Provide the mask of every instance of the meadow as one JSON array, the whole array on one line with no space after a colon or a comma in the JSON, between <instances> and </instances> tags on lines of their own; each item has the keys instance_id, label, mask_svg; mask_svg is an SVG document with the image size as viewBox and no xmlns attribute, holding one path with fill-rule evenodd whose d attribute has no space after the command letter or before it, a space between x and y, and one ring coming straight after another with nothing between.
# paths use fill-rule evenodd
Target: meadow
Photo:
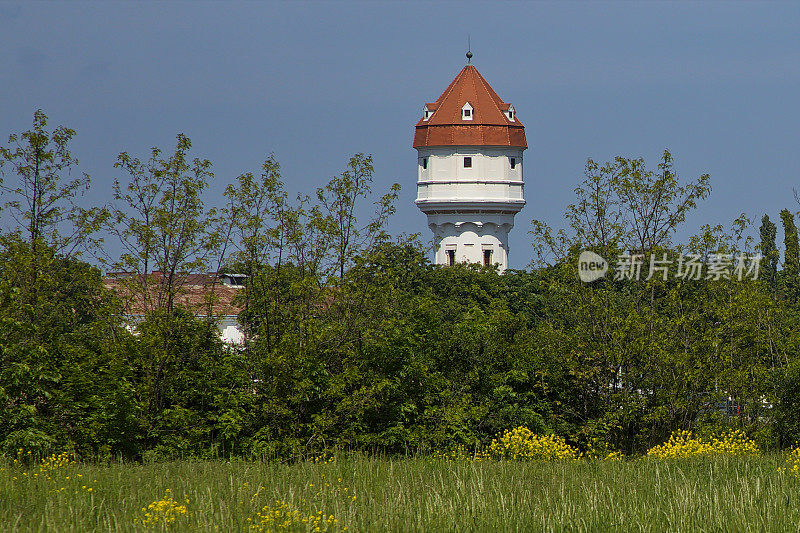
<instances>
[{"instance_id":1,"label":"meadow","mask_svg":"<svg viewBox=\"0 0 800 533\"><path fill-rule=\"evenodd\" d=\"M270 461L185 461L145 464L71 462L64 456L45 463L0 462L0 529L7 532L51 531L314 531L422 531L795 531L800 526L800 479L779 470L787 456L776 454L702 456L678 459L643 458L616 460L585 459L569 461L454 459L427 457L381 458L353 453L290 463Z\"/></svg>"}]
</instances>

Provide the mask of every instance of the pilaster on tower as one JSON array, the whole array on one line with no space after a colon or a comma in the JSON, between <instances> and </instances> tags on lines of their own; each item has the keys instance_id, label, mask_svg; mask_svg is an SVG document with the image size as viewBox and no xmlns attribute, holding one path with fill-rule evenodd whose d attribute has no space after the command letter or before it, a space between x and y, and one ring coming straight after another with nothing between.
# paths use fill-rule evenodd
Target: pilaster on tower
<instances>
[{"instance_id":1,"label":"pilaster on tower","mask_svg":"<svg viewBox=\"0 0 800 533\"><path fill-rule=\"evenodd\" d=\"M503 102L472 64L464 67L436 101L425 104L422 117L416 125L413 146L418 152L417 206L425 213L436 244L435 263L446 265L458 262L471 262L497 266L501 272L508 268L508 234L513 226L514 216L524 207L523 152L527 147L524 127L517 117L513 105Z\"/></svg>"}]
</instances>

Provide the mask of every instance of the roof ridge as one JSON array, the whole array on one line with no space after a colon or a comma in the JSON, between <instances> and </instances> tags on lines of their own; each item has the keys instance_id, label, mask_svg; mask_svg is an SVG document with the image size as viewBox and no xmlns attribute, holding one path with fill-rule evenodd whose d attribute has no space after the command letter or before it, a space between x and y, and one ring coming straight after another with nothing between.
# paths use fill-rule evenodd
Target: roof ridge
<instances>
[{"instance_id":1,"label":"roof ridge","mask_svg":"<svg viewBox=\"0 0 800 533\"><path fill-rule=\"evenodd\" d=\"M461 76L463 75L467 67L465 66L456 76L451 82L445 90L436 101L435 103L441 104L446 98L453 89Z\"/></svg>"},{"instance_id":2,"label":"roof ridge","mask_svg":"<svg viewBox=\"0 0 800 533\"><path fill-rule=\"evenodd\" d=\"M458 93L456 103L459 103L462 99L463 95L464 83L458 83L459 92ZM466 80L467 71L469 64L463 68L457 76L455 81L459 79L463 75ZM455 133L452 129L450 132L451 143L455 143ZM460 111L460 117L463 121L463 107ZM474 118L474 112L473 114L473 120Z\"/></svg>"},{"instance_id":3,"label":"roof ridge","mask_svg":"<svg viewBox=\"0 0 800 533\"><path fill-rule=\"evenodd\" d=\"M499 108L501 104L506 104L492 88L485 79L480 73L477 69L475 69L476 73L484 87L498 106Z\"/></svg>"},{"instance_id":4,"label":"roof ridge","mask_svg":"<svg viewBox=\"0 0 800 533\"><path fill-rule=\"evenodd\" d=\"M475 84L475 76L472 76L470 81L472 85L473 92L476 96L476 100L478 99L478 89ZM483 116L483 110L478 110L478 102L476 101L472 115L473 120L478 119L475 116L475 111L480 111ZM479 129L481 142L482 144L484 139L483 131ZM473 70L478 71L473 66Z\"/></svg>"}]
</instances>

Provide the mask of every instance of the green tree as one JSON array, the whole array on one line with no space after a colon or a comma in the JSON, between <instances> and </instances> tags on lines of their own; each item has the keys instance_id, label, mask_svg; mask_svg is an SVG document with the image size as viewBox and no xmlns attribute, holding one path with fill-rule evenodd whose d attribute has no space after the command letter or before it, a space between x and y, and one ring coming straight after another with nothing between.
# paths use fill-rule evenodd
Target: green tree
<instances>
[{"instance_id":1,"label":"green tree","mask_svg":"<svg viewBox=\"0 0 800 533\"><path fill-rule=\"evenodd\" d=\"M684 185L678 180L671 154L666 150L656 170L648 170L643 160L619 157L603 165L588 161L585 181L576 189L578 201L566 208L567 229L555 234L544 224L534 220L534 246L553 255L555 264L543 272L548 290L543 296L537 346L540 360L560 361L566 375L552 374L562 387L575 392L571 396L553 399L563 401L556 412L587 446L599 439L633 450L668 433L673 428L691 424L702 406L715 372L706 335L708 311L700 306L699 287L647 275L649 256L677 255L671 240L688 214L710 191L708 174ZM604 255L613 264L619 253L628 252L642 259L642 274L637 281L611 280L611 275L590 285L579 282L575 273L577 254L583 248L590 248ZM675 367L688 370L677 375Z\"/></svg>"},{"instance_id":2,"label":"green tree","mask_svg":"<svg viewBox=\"0 0 800 533\"><path fill-rule=\"evenodd\" d=\"M137 395L141 408L140 420L142 428L143 456L156 459L196 456L206 457L238 452L244 447L239 443L247 436L242 434L244 423L244 407L251 406L254 399L241 353L227 348L221 341L214 323L195 318L192 313L180 308L170 311L163 309L154 310L137 326L137 336L130 348L132 365L138 374Z\"/></svg>"},{"instance_id":3,"label":"green tree","mask_svg":"<svg viewBox=\"0 0 800 533\"><path fill-rule=\"evenodd\" d=\"M367 249L384 235L383 230L387 218L394 213L394 202L401 186L394 184L389 191L376 202L376 210L371 220L364 226L359 226L357 207L359 200L369 198L374 171L372 160L372 156L359 153L351 158L346 171L330 180L326 187L317 189L317 199L328 220L328 230L331 236L334 250L333 262L335 271L342 279L352 257Z\"/></svg>"},{"instance_id":4,"label":"green tree","mask_svg":"<svg viewBox=\"0 0 800 533\"><path fill-rule=\"evenodd\" d=\"M149 160L144 162L124 152L119 155L114 166L130 174L126 186L116 179L114 183L114 201L108 230L119 239L124 253L113 265L115 269L134 274L126 280L126 289L147 312L163 308L171 311L189 273L207 271L214 251L220 246L222 238L215 223L216 211L205 207L202 195L213 175L210 161L206 159L189 159L188 153L191 148L191 141L186 135L179 134L174 152L166 158L160 148L153 148Z\"/></svg>"},{"instance_id":5,"label":"green tree","mask_svg":"<svg viewBox=\"0 0 800 533\"><path fill-rule=\"evenodd\" d=\"M74 448L83 453L136 453L137 407L133 393L132 372L120 350L120 339L129 336L116 320L119 313L111 295L103 286L99 270L76 259L57 254L54 248L41 244L34 254L30 243L15 235L0 237L0 407L0 446L6 451L16 451L19 447L43 453L60 448ZM33 301L29 284L32 268L41 268Z\"/></svg>"},{"instance_id":6,"label":"green tree","mask_svg":"<svg viewBox=\"0 0 800 533\"><path fill-rule=\"evenodd\" d=\"M166 155L158 148L152 148L149 160L143 161L124 152L119 155L115 166L129 174L127 183L114 181L114 199L108 229L121 242L123 253L113 266L124 273L117 283L129 316L139 315L136 342L130 345L131 360L138 376L138 401L142 408L141 420L145 431L144 443L158 455L196 453L204 446L212 446L212 428L207 419L217 385L216 375L223 361L229 360L218 339L213 315L213 292L207 294L207 317L201 324L192 316L202 308L184 309L180 300L192 273L208 271L214 263L223 263L228 234L217 211L206 207L203 196L213 175L209 159L190 158L191 140L179 133L174 151ZM188 426L177 424L182 418L192 429L191 434L182 434ZM165 435L176 436L173 440L166 439Z\"/></svg>"},{"instance_id":7,"label":"green tree","mask_svg":"<svg viewBox=\"0 0 800 533\"><path fill-rule=\"evenodd\" d=\"M671 153L665 149L656 171L648 169L643 159L617 157L614 161L599 165L591 159L587 161L584 180L575 190L577 201L566 208L565 213L568 228L555 233L546 223L536 220L532 222L533 244L542 264L546 264L548 256L560 262L571 252L583 248L589 248L608 255L621 251L642 253L670 246L672 236L698 202L710 194L710 177L705 173L689 183L681 183L674 169L674 162Z\"/></svg>"},{"instance_id":8,"label":"green tree","mask_svg":"<svg viewBox=\"0 0 800 533\"><path fill-rule=\"evenodd\" d=\"M7 199L4 206L18 224L16 231L23 232L34 253L40 245L52 247L59 254L68 256L80 251L85 245L93 243L88 238L98 229L103 219L104 211L98 208L86 209L74 203L76 199L88 190L91 181L87 173L82 173L76 178L72 177L79 163L69 149L69 143L75 135L75 131L62 125L51 131L46 130L48 118L40 109L34 113L33 129L9 136L9 146L0 148L0 174L9 169L13 179L7 185L0 181L0 191Z\"/></svg>"},{"instance_id":9,"label":"green tree","mask_svg":"<svg viewBox=\"0 0 800 533\"><path fill-rule=\"evenodd\" d=\"M130 453L135 439L135 407L129 383L129 370L119 352L118 338L126 336L115 317L119 314L112 297L103 286L99 271L77 258L82 251L96 252L93 236L106 215L105 210L97 208L85 209L74 203L89 187L90 179L85 173L76 178L78 162L68 148L75 131L62 126L49 132L45 114L40 110L34 114L33 129L9 136L9 147L0 147L0 169L8 179L0 187L6 208L18 225L0 237L0 400L3 421L0 425L0 447L6 450L22 447L42 453L58 447L73 447L82 452L97 453L101 450Z\"/></svg>"},{"instance_id":10,"label":"green tree","mask_svg":"<svg viewBox=\"0 0 800 533\"><path fill-rule=\"evenodd\" d=\"M759 250L762 256L762 278L768 285L774 292L777 285L777 269L779 254L776 244L776 239L777 227L771 221L766 213L762 218L762 222L760 228L760 237Z\"/></svg>"},{"instance_id":11,"label":"green tree","mask_svg":"<svg viewBox=\"0 0 800 533\"><path fill-rule=\"evenodd\" d=\"M282 328L288 324L289 306L287 300L287 286L295 271L293 267L293 243L300 235L298 218L301 214L290 205L281 177L279 164L272 155L263 162L260 177L250 172L238 176L236 182L225 189L228 204L225 211L230 220L234 252L227 267L245 275L247 289L242 296L244 326L248 331L247 339L257 333L270 350L282 333ZM258 295L257 303L252 297Z\"/></svg>"},{"instance_id":12,"label":"green tree","mask_svg":"<svg viewBox=\"0 0 800 533\"><path fill-rule=\"evenodd\" d=\"M783 209L780 214L784 231L784 263L783 274L785 283L790 295L796 295L798 287L798 275L800 275L800 245L798 242L798 231L794 221L794 215L787 209Z\"/></svg>"},{"instance_id":13,"label":"green tree","mask_svg":"<svg viewBox=\"0 0 800 533\"><path fill-rule=\"evenodd\" d=\"M630 213L626 235L628 247L633 250L649 251L668 246L672 235L685 220L687 214L696 208L698 201L706 198L711 191L709 174L703 174L694 181L685 184L681 184L675 171L673 157L666 149L656 171L647 170L642 159L616 158L614 186L621 205L625 211Z\"/></svg>"}]
</instances>

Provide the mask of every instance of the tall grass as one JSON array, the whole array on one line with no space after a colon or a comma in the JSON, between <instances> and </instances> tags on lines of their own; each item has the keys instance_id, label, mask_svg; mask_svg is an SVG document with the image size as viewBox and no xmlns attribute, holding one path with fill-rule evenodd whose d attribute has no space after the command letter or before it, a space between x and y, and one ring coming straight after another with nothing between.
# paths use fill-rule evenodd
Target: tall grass
<instances>
[{"instance_id":1,"label":"tall grass","mask_svg":"<svg viewBox=\"0 0 800 533\"><path fill-rule=\"evenodd\" d=\"M322 512L337 519L333 530L368 531L792 531L800 527L800 480L776 471L783 463L783 456L760 455L753 457L709 457L677 460L643 459L627 461L579 461L565 462L444 460L427 458L385 459L341 455L331 462L306 462L290 465L266 462L224 461L102 465L73 463L50 470L50 480L46 475L34 476L39 467L0 463L0 531L143 531L147 530L204 531L246 531L259 522L258 513L280 500L303 514ZM188 515L178 517L171 527L142 525L143 508L164 497L168 488L179 503L188 499Z\"/></svg>"}]
</instances>

